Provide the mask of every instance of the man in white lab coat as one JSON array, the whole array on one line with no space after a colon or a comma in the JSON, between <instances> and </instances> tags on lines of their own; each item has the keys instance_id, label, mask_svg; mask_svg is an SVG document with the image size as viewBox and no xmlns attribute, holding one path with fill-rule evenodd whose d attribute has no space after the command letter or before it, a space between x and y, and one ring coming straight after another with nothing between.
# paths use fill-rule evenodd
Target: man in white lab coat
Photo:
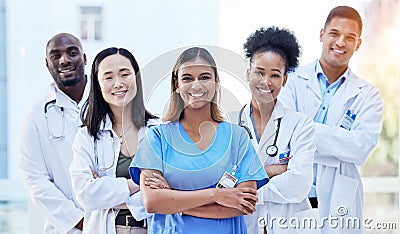
<instances>
[{"instance_id":1,"label":"man in white lab coat","mask_svg":"<svg viewBox=\"0 0 400 234\"><path fill-rule=\"evenodd\" d=\"M81 42L73 35L65 33L59 33L49 40L46 47L46 66L54 80L44 97L28 112L22 127L18 154L20 173L25 186L33 201L46 217L43 233L81 233L83 222L83 210L76 201L72 188L68 169L72 158L72 144L77 131L81 123L80 118L80 110L87 98L89 92L84 68L86 64L86 56L83 52Z\"/></svg>"},{"instance_id":2,"label":"man in white lab coat","mask_svg":"<svg viewBox=\"0 0 400 234\"><path fill-rule=\"evenodd\" d=\"M314 160L314 183L309 195L314 207L318 206L323 228L321 233L363 233L363 188L358 168L365 163L369 154L377 143L382 126L382 101L378 90L372 85L356 76L348 67L349 61L355 51L357 51L361 44L362 19L356 10L347 6L339 6L332 9L326 20L324 27L320 32L320 40L322 44L321 58L306 66L300 67L292 74L278 98L287 108L302 112L314 119L315 131L315 143L317 147Z\"/></svg>"}]
</instances>

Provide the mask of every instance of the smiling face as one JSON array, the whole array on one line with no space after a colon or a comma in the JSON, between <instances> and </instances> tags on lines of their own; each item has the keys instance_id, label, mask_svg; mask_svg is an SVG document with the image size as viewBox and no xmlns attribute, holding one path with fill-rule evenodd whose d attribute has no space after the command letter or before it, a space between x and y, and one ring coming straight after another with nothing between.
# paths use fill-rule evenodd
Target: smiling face
<instances>
[{"instance_id":1,"label":"smiling face","mask_svg":"<svg viewBox=\"0 0 400 234\"><path fill-rule=\"evenodd\" d=\"M86 57L82 50L81 44L77 39L72 36L68 34L59 34L50 40L47 46L46 51L46 65L57 86L61 89L68 86L73 86L77 84L84 79L84 67L86 63Z\"/></svg>"},{"instance_id":2,"label":"smiling face","mask_svg":"<svg viewBox=\"0 0 400 234\"><path fill-rule=\"evenodd\" d=\"M182 64L179 68L177 73L177 77L176 86L185 105L185 108L199 109L206 108L210 108L211 102L216 92L217 78L215 74L214 70L208 62L200 58L196 58L195 60L186 62Z\"/></svg>"},{"instance_id":3,"label":"smiling face","mask_svg":"<svg viewBox=\"0 0 400 234\"><path fill-rule=\"evenodd\" d=\"M249 87L251 91L252 95L252 102L263 103L267 103L276 102L277 97L280 91L282 86L286 83L287 75L285 72L285 65L284 61L281 56L276 53L270 51L266 51L268 52L257 53L253 56L252 61L251 67L247 71L247 78L249 82Z\"/></svg>"},{"instance_id":4,"label":"smiling face","mask_svg":"<svg viewBox=\"0 0 400 234\"><path fill-rule=\"evenodd\" d=\"M136 83L136 77L134 69L131 64L129 59L119 54L113 54L103 59L100 63L98 67L98 79L100 87L104 100L109 104L111 108L120 107L124 107L131 104L137 92Z\"/></svg>"},{"instance_id":5,"label":"smiling face","mask_svg":"<svg viewBox=\"0 0 400 234\"><path fill-rule=\"evenodd\" d=\"M347 69L349 61L352 56L358 49L361 44L360 34L360 30L358 24L356 20L348 19L346 18L334 17L331 21L325 28L321 30L320 35L320 40L323 44L322 53L320 61L323 67L328 67L343 70L343 72Z\"/></svg>"}]
</instances>

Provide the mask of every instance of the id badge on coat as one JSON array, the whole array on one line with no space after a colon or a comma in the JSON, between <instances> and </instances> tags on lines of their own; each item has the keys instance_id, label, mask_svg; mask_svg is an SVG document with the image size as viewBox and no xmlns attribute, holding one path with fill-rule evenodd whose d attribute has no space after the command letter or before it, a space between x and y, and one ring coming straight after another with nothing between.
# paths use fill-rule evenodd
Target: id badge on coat
<instances>
[{"instance_id":1,"label":"id badge on coat","mask_svg":"<svg viewBox=\"0 0 400 234\"><path fill-rule=\"evenodd\" d=\"M347 111L343 119L342 120L340 127L346 129L346 130L350 130L353 124L356 117L356 113L355 115L351 110L347 110Z\"/></svg>"},{"instance_id":2,"label":"id badge on coat","mask_svg":"<svg viewBox=\"0 0 400 234\"><path fill-rule=\"evenodd\" d=\"M216 186L218 188L234 188L237 182L240 175L236 170L237 167L236 166L232 166L234 167L230 170L225 171L223 175L219 181Z\"/></svg>"},{"instance_id":3,"label":"id badge on coat","mask_svg":"<svg viewBox=\"0 0 400 234\"><path fill-rule=\"evenodd\" d=\"M279 155L279 163L282 164L288 164L289 161L292 156L290 156L290 150L287 151L280 154Z\"/></svg>"}]
</instances>

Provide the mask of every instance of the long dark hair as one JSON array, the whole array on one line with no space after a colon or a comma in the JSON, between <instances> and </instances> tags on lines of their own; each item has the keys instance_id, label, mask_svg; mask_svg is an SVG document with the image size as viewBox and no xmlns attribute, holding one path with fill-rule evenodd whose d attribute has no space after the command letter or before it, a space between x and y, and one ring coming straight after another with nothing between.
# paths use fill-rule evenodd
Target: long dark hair
<instances>
[{"instance_id":1,"label":"long dark hair","mask_svg":"<svg viewBox=\"0 0 400 234\"><path fill-rule=\"evenodd\" d=\"M110 117L112 124L115 124L115 118L108 103L103 98L100 87L98 78L99 64L107 57L115 54L119 54L129 59L136 74L136 81L137 93L133 100L132 110L131 108L133 122L138 129L141 127L146 126L147 120L158 118L146 110L144 105L143 90L139 66L134 56L127 50L123 48L118 48L112 47L103 50L97 54L93 62L91 70L91 82L89 98L85 103L81 115L82 125L87 127L89 134L96 139L98 139L98 133L101 122L105 123L107 114Z\"/></svg>"}]
</instances>

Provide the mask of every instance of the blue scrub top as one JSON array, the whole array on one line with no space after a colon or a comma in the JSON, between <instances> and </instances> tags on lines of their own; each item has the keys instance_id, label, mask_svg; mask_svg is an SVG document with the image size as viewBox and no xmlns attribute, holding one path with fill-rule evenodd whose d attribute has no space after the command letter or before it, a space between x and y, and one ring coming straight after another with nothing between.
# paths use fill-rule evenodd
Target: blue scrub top
<instances>
[{"instance_id":1,"label":"blue scrub top","mask_svg":"<svg viewBox=\"0 0 400 234\"><path fill-rule=\"evenodd\" d=\"M257 156L246 131L239 126L226 122L220 122L213 140L209 147L203 151L197 147L187 134L179 121L156 126L151 128L142 142L132 162L130 169L131 176L135 183L140 184L140 168L151 169L161 171L171 188L179 190L197 190L215 187L225 171L230 170L236 165L236 175L240 174L237 184L246 181L253 180L257 181L257 189L266 184L269 180L265 171ZM149 233L242 233L246 233L246 227L242 216L222 219L210 219L176 214L172 215L154 214Z\"/></svg>"}]
</instances>

